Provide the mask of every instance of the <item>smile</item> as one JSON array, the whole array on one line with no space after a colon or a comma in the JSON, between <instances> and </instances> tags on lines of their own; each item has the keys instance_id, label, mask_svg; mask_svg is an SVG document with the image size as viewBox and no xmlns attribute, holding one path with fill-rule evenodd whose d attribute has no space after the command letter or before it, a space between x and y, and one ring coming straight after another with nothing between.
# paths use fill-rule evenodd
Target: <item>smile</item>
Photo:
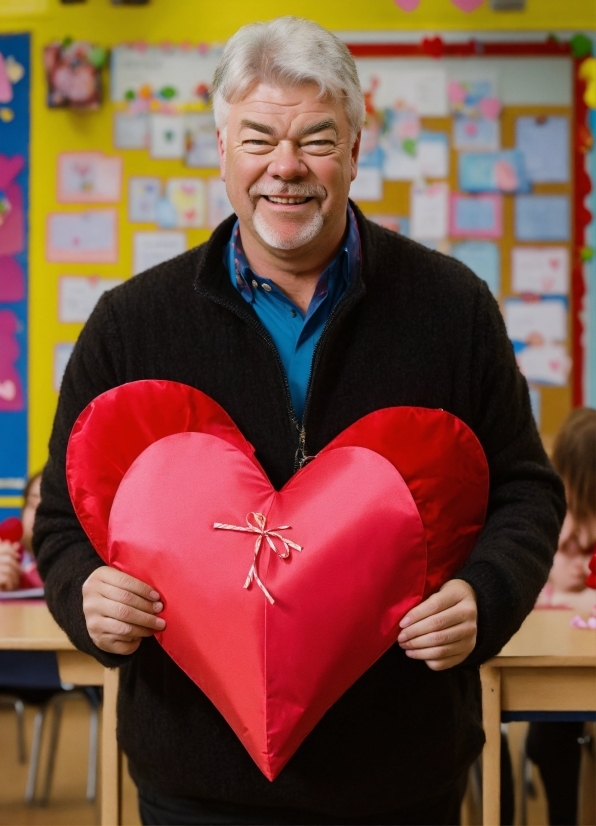
<instances>
[{"instance_id":1,"label":"smile","mask_svg":"<svg viewBox=\"0 0 596 826\"><path fill-rule=\"evenodd\" d=\"M302 198L290 197L268 196L263 196L267 200L272 203L283 205L300 205L305 203L312 199L307 197Z\"/></svg>"}]
</instances>

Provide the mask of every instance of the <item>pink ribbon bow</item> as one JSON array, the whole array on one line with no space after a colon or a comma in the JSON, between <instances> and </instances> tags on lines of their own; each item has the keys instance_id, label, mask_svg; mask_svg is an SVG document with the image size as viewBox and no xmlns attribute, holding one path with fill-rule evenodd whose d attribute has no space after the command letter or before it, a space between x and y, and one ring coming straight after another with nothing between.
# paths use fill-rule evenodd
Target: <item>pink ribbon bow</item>
<instances>
[{"instance_id":1,"label":"pink ribbon bow","mask_svg":"<svg viewBox=\"0 0 596 826\"><path fill-rule=\"evenodd\" d=\"M247 590L254 579L272 605L275 602L258 575L257 568L257 560L262 544L263 538L265 538L272 551L278 555L280 559L287 559L292 549L301 552L303 547L283 536L277 531L288 530L292 526L280 526L273 529L266 529L266 518L262 513L251 512L246 516L247 527L215 522L213 528L258 534L255 542L253 562L243 586ZM274 538L280 541L283 545L285 550L281 553L274 543ZM249 520L252 516L254 523Z\"/></svg>"}]
</instances>

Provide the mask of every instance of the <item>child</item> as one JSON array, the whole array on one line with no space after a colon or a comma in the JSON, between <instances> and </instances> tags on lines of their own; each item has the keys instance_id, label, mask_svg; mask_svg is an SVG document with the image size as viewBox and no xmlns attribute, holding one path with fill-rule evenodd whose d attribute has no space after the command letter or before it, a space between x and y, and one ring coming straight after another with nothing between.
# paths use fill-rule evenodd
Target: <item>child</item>
<instances>
[{"instance_id":1,"label":"child","mask_svg":"<svg viewBox=\"0 0 596 826\"><path fill-rule=\"evenodd\" d=\"M40 500L40 492L41 472L30 478L24 490L24 505L21 515L23 534L20 543L0 540L0 591L8 591L41 587L42 585L32 553L31 546L35 513Z\"/></svg>"},{"instance_id":2,"label":"child","mask_svg":"<svg viewBox=\"0 0 596 826\"><path fill-rule=\"evenodd\" d=\"M578 408L567 417L555 441L552 462L566 485L567 511L549 579L536 604L540 607L563 606L574 609L585 617L594 611L596 592L585 585L596 540L596 410L589 408ZM581 753L578 738L582 736L583 722L564 722L558 723L538 722L530 725L527 743L527 754L539 768L547 796L550 824L577 824L578 781Z\"/></svg>"}]
</instances>

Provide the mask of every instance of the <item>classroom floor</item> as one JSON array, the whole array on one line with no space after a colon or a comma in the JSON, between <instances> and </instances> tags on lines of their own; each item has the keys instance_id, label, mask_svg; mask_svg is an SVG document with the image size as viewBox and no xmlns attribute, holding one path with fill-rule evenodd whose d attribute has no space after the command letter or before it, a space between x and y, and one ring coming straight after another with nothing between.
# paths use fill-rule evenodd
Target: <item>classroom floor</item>
<instances>
[{"instance_id":1,"label":"classroom floor","mask_svg":"<svg viewBox=\"0 0 596 826\"><path fill-rule=\"evenodd\" d=\"M82 700L73 700L65 703L53 783L49 803L46 807L25 805L24 798L28 764L19 764L17 759L15 714L11 708L0 707L0 804L0 826L93 826L100 823L99 803L87 803L85 799L89 716L87 704ZM137 826L140 822L137 811L135 788L126 772L123 784L123 823L127 826ZM528 825L537 826L546 823L546 813L540 781L535 777L539 797L529 800L528 813ZM515 775L519 776L518 757L525 724L510 724L510 739ZM474 826L481 823L480 812L471 800L469 805L464 808L463 826ZM26 709L26 743L30 750L35 709ZM41 787L42 774L40 770L37 788ZM42 753L41 770L46 765ZM520 823L518 811L516 822Z\"/></svg>"}]
</instances>

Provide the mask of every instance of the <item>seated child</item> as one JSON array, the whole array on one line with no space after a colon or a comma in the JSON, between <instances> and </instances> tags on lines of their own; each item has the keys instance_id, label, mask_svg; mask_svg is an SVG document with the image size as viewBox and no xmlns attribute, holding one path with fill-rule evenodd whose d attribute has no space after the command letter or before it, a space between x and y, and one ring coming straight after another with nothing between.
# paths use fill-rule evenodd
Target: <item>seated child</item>
<instances>
[{"instance_id":1,"label":"seated child","mask_svg":"<svg viewBox=\"0 0 596 826\"><path fill-rule=\"evenodd\" d=\"M38 573L36 563L32 554L31 546L35 513L40 500L40 494L41 472L30 478L24 490L24 505L21 515L23 533L20 543L0 540L0 591L41 587L43 583Z\"/></svg>"},{"instance_id":2,"label":"seated child","mask_svg":"<svg viewBox=\"0 0 596 826\"><path fill-rule=\"evenodd\" d=\"M589 408L578 408L571 413L564 423L555 441L552 462L566 485L567 511L549 579L537 602L538 607L570 607L586 618L595 611L596 591L586 587L586 580L590 572L589 567L596 541L596 410ZM549 820L550 825L577 823L577 802L581 747L577 739L582 736L583 722L536 722L531 723L526 747L528 756L539 768L548 800Z\"/></svg>"}]
</instances>

